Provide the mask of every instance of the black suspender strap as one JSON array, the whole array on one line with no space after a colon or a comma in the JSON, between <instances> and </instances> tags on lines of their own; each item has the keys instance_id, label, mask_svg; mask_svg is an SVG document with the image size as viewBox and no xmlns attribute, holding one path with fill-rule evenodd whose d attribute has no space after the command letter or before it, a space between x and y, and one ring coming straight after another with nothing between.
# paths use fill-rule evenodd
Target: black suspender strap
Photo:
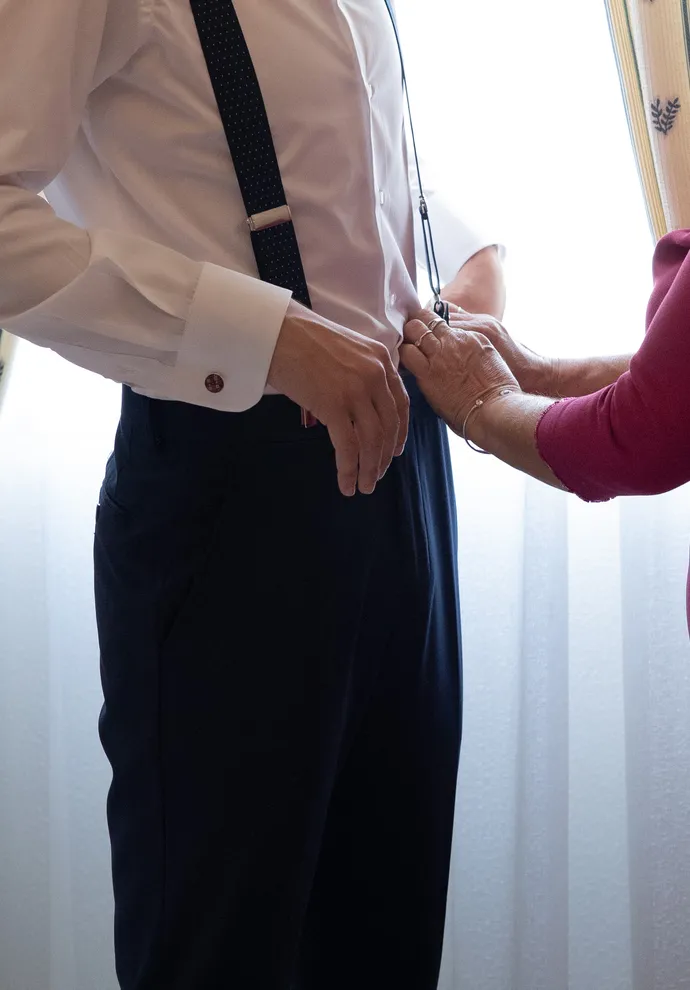
<instances>
[{"instance_id":1,"label":"black suspender strap","mask_svg":"<svg viewBox=\"0 0 690 990\"><path fill-rule=\"evenodd\" d=\"M311 308L311 302L296 235L285 193L261 89L236 11L231 0L190 0L200 40L247 214L247 220L260 277L264 281L289 289L298 301Z\"/></svg>"},{"instance_id":2,"label":"black suspender strap","mask_svg":"<svg viewBox=\"0 0 690 990\"><path fill-rule=\"evenodd\" d=\"M270 127L257 75L232 0L190 0L197 29L247 214L252 243L261 279L292 291L296 299L311 308L310 297L291 213L286 198ZM420 191L419 211L421 216L428 273L436 301L436 313L448 319L448 308L440 298L441 286L427 204L424 196L401 45L391 0L385 0L391 18L400 56L402 75Z\"/></svg>"},{"instance_id":3,"label":"black suspender strap","mask_svg":"<svg viewBox=\"0 0 690 990\"><path fill-rule=\"evenodd\" d=\"M449 318L449 306L441 300L441 283L429 213L423 186L409 93L402 47L392 0L385 0L392 23L400 58L403 86L409 122L412 147L415 163L420 195L418 207L421 218L424 245L428 276L435 300L434 307L436 314L448 322Z\"/></svg>"}]
</instances>

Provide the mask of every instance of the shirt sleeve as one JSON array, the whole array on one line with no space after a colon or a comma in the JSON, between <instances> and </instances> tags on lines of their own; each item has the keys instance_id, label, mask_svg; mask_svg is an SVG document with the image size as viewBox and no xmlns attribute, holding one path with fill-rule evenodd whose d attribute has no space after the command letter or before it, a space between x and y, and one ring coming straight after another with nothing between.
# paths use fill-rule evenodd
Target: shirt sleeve
<instances>
[{"instance_id":1,"label":"shirt sleeve","mask_svg":"<svg viewBox=\"0 0 690 990\"><path fill-rule=\"evenodd\" d=\"M537 428L537 443L541 455L566 488L588 501L604 501L619 495L650 495L668 491L690 481L690 261L690 231L684 230L667 235L658 245L654 262L655 284L648 311L648 329L643 344L631 362L630 370L614 384L590 396L562 401L548 408Z\"/></svg>"},{"instance_id":2,"label":"shirt sleeve","mask_svg":"<svg viewBox=\"0 0 690 990\"><path fill-rule=\"evenodd\" d=\"M145 238L105 229L84 230L59 218L39 193L57 176L71 153L91 91L133 57L146 34L149 4L139 0L1 0L0 5L0 60L3 76L3 98L0 102L0 324L20 337L51 348L78 365L152 395L238 412L256 403L262 395L275 346L292 293L246 275L192 259ZM206 387L207 378L214 383L214 392Z\"/></svg>"},{"instance_id":3,"label":"shirt sleeve","mask_svg":"<svg viewBox=\"0 0 690 990\"><path fill-rule=\"evenodd\" d=\"M435 250L442 287L452 281L466 262L482 249L495 245L503 255L504 250L498 239L492 238L489 232L476 229L461 218L449 204L433 182L430 164L420 159L420 169L424 186L424 195L427 203ZM420 195L420 186L412 148L409 152L410 163L409 172L415 219L415 248L417 263L420 268L426 269L427 265L421 217L419 209Z\"/></svg>"}]
</instances>

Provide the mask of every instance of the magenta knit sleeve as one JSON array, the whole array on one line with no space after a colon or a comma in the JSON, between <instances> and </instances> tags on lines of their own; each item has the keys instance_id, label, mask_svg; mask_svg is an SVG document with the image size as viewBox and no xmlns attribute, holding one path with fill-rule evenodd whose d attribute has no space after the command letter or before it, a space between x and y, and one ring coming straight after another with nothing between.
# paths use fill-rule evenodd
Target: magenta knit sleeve
<instances>
[{"instance_id":1,"label":"magenta knit sleeve","mask_svg":"<svg viewBox=\"0 0 690 990\"><path fill-rule=\"evenodd\" d=\"M592 395L563 401L549 408L537 427L537 442L541 455L566 488L588 501L604 501L618 495L658 494L690 481L690 254L690 230L673 232L658 243L654 261L655 283L647 314L647 334L640 349L631 362L630 371L612 385Z\"/></svg>"}]
</instances>

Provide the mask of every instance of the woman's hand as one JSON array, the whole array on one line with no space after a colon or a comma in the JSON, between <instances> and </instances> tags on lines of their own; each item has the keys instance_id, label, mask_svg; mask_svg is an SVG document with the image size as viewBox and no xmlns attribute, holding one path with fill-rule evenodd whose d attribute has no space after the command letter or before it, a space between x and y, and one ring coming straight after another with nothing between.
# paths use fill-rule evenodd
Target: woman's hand
<instances>
[{"instance_id":1,"label":"woman's hand","mask_svg":"<svg viewBox=\"0 0 690 990\"><path fill-rule=\"evenodd\" d=\"M488 315L473 315L456 304L450 303L450 326L454 329L463 329L480 333L487 337L505 360L525 393L553 398L585 396L594 393L618 380L629 368L631 355L620 355L609 357L571 358L549 358L541 356L513 339L499 321Z\"/></svg>"},{"instance_id":2,"label":"woman's hand","mask_svg":"<svg viewBox=\"0 0 690 990\"><path fill-rule=\"evenodd\" d=\"M552 359L541 356L513 339L500 321L489 315L472 314L451 302L450 307L450 326L454 329L461 329L481 334L487 338L500 354L514 375L523 391L530 394L553 396L558 395L558 363Z\"/></svg>"},{"instance_id":3,"label":"woman's hand","mask_svg":"<svg viewBox=\"0 0 690 990\"><path fill-rule=\"evenodd\" d=\"M554 400L524 393L505 362L486 336L478 332L452 328L426 309L415 316L405 327L405 342L401 348L402 361L416 377L421 389L436 412L454 431L510 465L556 488L564 487L539 454L536 437L537 424ZM476 408L476 415L469 415Z\"/></svg>"},{"instance_id":4,"label":"woman's hand","mask_svg":"<svg viewBox=\"0 0 690 990\"><path fill-rule=\"evenodd\" d=\"M479 332L452 329L431 311L423 309L405 327L405 342L401 348L401 358L406 367L415 375L424 394L437 414L460 436L463 432L463 424L479 398L485 403L505 391L521 392L519 384L504 360L486 336Z\"/></svg>"}]
</instances>

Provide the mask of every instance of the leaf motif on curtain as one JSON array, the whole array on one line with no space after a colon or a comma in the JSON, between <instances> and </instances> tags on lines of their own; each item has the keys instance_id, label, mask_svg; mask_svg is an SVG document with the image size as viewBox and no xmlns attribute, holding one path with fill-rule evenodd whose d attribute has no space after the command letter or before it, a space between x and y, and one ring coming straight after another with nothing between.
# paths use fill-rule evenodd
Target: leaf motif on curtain
<instances>
[{"instance_id":1,"label":"leaf motif on curtain","mask_svg":"<svg viewBox=\"0 0 690 990\"><path fill-rule=\"evenodd\" d=\"M681 108L679 97L667 100L665 106L663 105L661 99L657 98L651 105L651 111L652 121L654 129L665 136L669 134L675 124L677 116Z\"/></svg>"}]
</instances>

